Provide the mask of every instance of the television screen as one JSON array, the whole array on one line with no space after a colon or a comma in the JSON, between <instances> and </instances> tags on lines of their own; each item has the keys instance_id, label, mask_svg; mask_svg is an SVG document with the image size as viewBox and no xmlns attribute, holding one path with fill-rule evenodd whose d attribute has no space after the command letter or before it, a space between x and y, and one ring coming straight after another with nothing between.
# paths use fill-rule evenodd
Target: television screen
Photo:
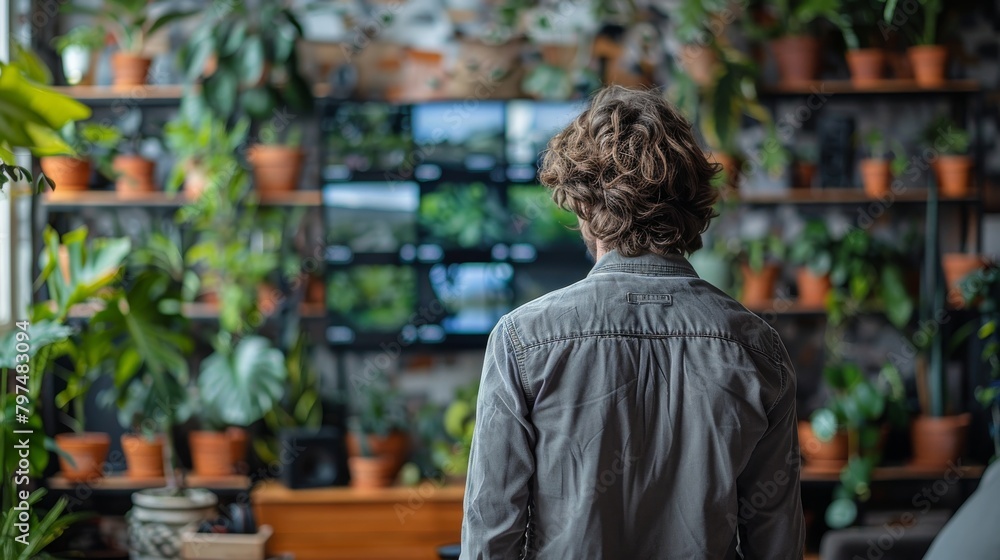
<instances>
[{"instance_id":1,"label":"television screen","mask_svg":"<svg viewBox=\"0 0 1000 560\"><path fill-rule=\"evenodd\" d=\"M583 247L579 232L575 228L578 220L574 214L558 207L552 199L550 191L540 184L512 184L506 188L510 218L510 243L527 243L539 248L550 248L568 246Z\"/></svg>"},{"instance_id":2,"label":"television screen","mask_svg":"<svg viewBox=\"0 0 1000 560\"><path fill-rule=\"evenodd\" d=\"M508 103L506 125L506 155L508 163L515 165L534 165L550 139L573 120L585 107L584 101L570 102L557 102L517 100Z\"/></svg>"},{"instance_id":3,"label":"television screen","mask_svg":"<svg viewBox=\"0 0 1000 560\"><path fill-rule=\"evenodd\" d=\"M416 293L416 272L412 267L391 265L358 265L347 268L334 268L327 273L327 306L331 316L330 325L358 333L392 333L398 331L408 324L414 314Z\"/></svg>"},{"instance_id":4,"label":"television screen","mask_svg":"<svg viewBox=\"0 0 1000 560\"><path fill-rule=\"evenodd\" d=\"M413 139L419 156L414 159L450 168L460 168L471 171L489 171L502 161L504 149L504 103L499 101L477 101L473 104L463 101L426 103L413 105L411 118Z\"/></svg>"},{"instance_id":5,"label":"television screen","mask_svg":"<svg viewBox=\"0 0 1000 560\"><path fill-rule=\"evenodd\" d=\"M508 222L507 213L502 204L498 190L492 185L482 182L446 182L434 184L423 184L419 207L419 223L423 232L421 242L437 244L445 248L478 249L488 249L494 244L504 240Z\"/></svg>"},{"instance_id":6,"label":"television screen","mask_svg":"<svg viewBox=\"0 0 1000 560\"><path fill-rule=\"evenodd\" d=\"M353 173L371 171L390 171L403 168L406 164L412 148L408 115L406 107L374 102L360 103L339 103L323 121L325 147L324 178L331 180L342 180L350 177Z\"/></svg>"},{"instance_id":7,"label":"television screen","mask_svg":"<svg viewBox=\"0 0 1000 560\"><path fill-rule=\"evenodd\" d=\"M479 335L488 334L503 315L511 310L513 302L513 267L507 263L463 263L459 264L435 264L428 269L428 277L433 296L442 306L445 312L438 322L446 335Z\"/></svg>"},{"instance_id":8,"label":"television screen","mask_svg":"<svg viewBox=\"0 0 1000 560\"><path fill-rule=\"evenodd\" d=\"M346 183L328 183L323 188L323 200L326 224L327 243L349 247L353 252L398 252L402 245L416 243L416 218L420 200L419 184L412 182L350 182Z\"/></svg>"}]
</instances>

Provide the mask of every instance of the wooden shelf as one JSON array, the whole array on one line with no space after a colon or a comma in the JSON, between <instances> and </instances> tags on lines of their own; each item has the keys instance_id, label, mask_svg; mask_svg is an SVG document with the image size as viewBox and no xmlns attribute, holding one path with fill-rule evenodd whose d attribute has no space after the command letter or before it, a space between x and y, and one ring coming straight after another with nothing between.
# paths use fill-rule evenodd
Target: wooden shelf
<instances>
[{"instance_id":1,"label":"wooden shelf","mask_svg":"<svg viewBox=\"0 0 1000 560\"><path fill-rule=\"evenodd\" d=\"M810 205L865 204L874 203L887 205L899 203L926 203L928 197L926 189L913 187L899 194L891 195L884 201L867 196L862 189L846 187L842 188L831 188L817 189L794 189L772 192L739 192L731 193L725 198L729 200L748 205L770 205L789 204ZM941 203L972 203L979 200L975 197L949 198L939 198Z\"/></svg>"},{"instance_id":2,"label":"wooden shelf","mask_svg":"<svg viewBox=\"0 0 1000 560\"><path fill-rule=\"evenodd\" d=\"M70 211L82 208L152 208L175 209L192 202L182 193L155 192L139 196L120 197L115 191L101 190L72 192L72 191L50 193L41 198L44 204L49 211ZM297 190L286 193L271 194L261 197L260 205L267 207L312 207L321 205L321 192L317 190Z\"/></svg>"},{"instance_id":3,"label":"wooden shelf","mask_svg":"<svg viewBox=\"0 0 1000 560\"><path fill-rule=\"evenodd\" d=\"M754 313L760 315L774 314L779 315L821 315L825 316L827 312L826 308L822 306L806 306L801 304L794 300L784 300L778 299L765 306L759 306L747 307Z\"/></svg>"},{"instance_id":4,"label":"wooden shelf","mask_svg":"<svg viewBox=\"0 0 1000 560\"><path fill-rule=\"evenodd\" d=\"M183 316L191 320L216 320L219 316L219 309L218 304L195 302L182 304L181 312ZM103 307L99 303L82 303L74 306L70 309L69 318L74 319L89 319ZM323 319L326 315L326 309L323 303L310 303L302 302L299 308L299 314L302 319Z\"/></svg>"},{"instance_id":5,"label":"wooden shelf","mask_svg":"<svg viewBox=\"0 0 1000 560\"><path fill-rule=\"evenodd\" d=\"M980 479L986 467L982 465L971 465L959 466L954 469L943 469L914 465L883 466L875 469L872 475L872 481L914 481L942 479L948 472L956 473L959 479ZM805 463L800 474L802 482L837 482L840 478L840 469L814 468Z\"/></svg>"},{"instance_id":6,"label":"wooden shelf","mask_svg":"<svg viewBox=\"0 0 1000 560\"><path fill-rule=\"evenodd\" d=\"M163 478L130 478L123 474L117 474L79 482L73 482L58 474L47 480L47 487L54 490L71 490L80 486L86 486L94 490L119 491L133 491L143 489L164 487L167 481ZM250 488L250 478L243 475L234 475L218 477L208 477L192 474L188 474L185 478L185 482L188 487L205 488L212 490L245 490Z\"/></svg>"},{"instance_id":7,"label":"wooden shelf","mask_svg":"<svg viewBox=\"0 0 1000 560\"><path fill-rule=\"evenodd\" d=\"M885 79L869 86L861 87L856 86L849 80L817 80L788 86L774 85L759 86L759 92L761 96L797 96L819 94L842 95L916 95L939 94L965 94L981 92L981 87L978 81L972 80L951 80L939 87L929 88L918 86L915 80Z\"/></svg>"},{"instance_id":8,"label":"wooden shelf","mask_svg":"<svg viewBox=\"0 0 1000 560\"><path fill-rule=\"evenodd\" d=\"M431 481L425 481L417 487L394 486L385 488L365 489L350 487L336 487L293 490L276 481L265 481L256 486L252 494L252 502L257 505L274 504L346 504L369 503L405 503L416 491L425 501L446 502L462 502L465 488L460 485L440 485Z\"/></svg>"}]
</instances>

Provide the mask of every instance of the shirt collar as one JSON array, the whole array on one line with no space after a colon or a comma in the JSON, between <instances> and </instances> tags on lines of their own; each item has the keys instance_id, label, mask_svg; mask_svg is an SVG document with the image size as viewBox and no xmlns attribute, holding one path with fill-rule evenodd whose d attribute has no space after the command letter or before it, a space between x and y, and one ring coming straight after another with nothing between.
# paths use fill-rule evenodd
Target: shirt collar
<instances>
[{"instance_id":1,"label":"shirt collar","mask_svg":"<svg viewBox=\"0 0 1000 560\"><path fill-rule=\"evenodd\" d=\"M666 256L648 253L635 257L624 257L616 251L610 251L601 257L595 264L588 276L599 273L616 272L622 272L656 276L672 276L698 278L697 274L687 259L680 255L672 255Z\"/></svg>"}]
</instances>

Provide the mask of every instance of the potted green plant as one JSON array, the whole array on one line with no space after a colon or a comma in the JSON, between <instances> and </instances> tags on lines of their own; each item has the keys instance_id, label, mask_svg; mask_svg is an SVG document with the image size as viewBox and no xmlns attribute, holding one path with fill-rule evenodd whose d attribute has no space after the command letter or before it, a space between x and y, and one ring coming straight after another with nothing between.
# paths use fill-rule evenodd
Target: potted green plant
<instances>
[{"instance_id":1,"label":"potted green plant","mask_svg":"<svg viewBox=\"0 0 1000 560\"><path fill-rule=\"evenodd\" d=\"M915 418L911 427L911 438L913 446L913 463L924 467L944 469L959 459L964 447L966 434L971 420L970 413L957 413L950 407L945 376L945 353L942 329L934 329L921 349L923 354L917 364L917 384L919 401L922 413ZM946 296L941 267L939 231L939 203L936 191L931 189L928 195L924 256L925 268L921 289L920 324L932 324L946 306Z\"/></svg>"},{"instance_id":2,"label":"potted green plant","mask_svg":"<svg viewBox=\"0 0 1000 560\"><path fill-rule=\"evenodd\" d=\"M1000 457L1000 266L992 264L977 275L967 277L961 284L963 299L967 306L975 309L979 314L975 331L982 344L981 359L988 368L989 375L980 382L975 391L975 395L980 404L990 412L990 434L994 448L993 461Z\"/></svg>"},{"instance_id":3,"label":"potted green plant","mask_svg":"<svg viewBox=\"0 0 1000 560\"><path fill-rule=\"evenodd\" d=\"M86 106L35 81L32 75L22 67L22 63L16 61L10 64L0 63L0 72L5 77L0 83L0 100L6 108L0 114L0 129L5 131L0 141L0 193L4 193L6 183L19 180L33 181L30 171L18 166L13 149L19 147L27 149L34 155L40 157L64 154L74 154L74 149L60 137L59 130L69 122L84 120L91 116L91 110ZM53 182L45 180L44 173L38 176L34 188L37 193L45 186L51 187Z\"/></svg>"},{"instance_id":4,"label":"potted green plant","mask_svg":"<svg viewBox=\"0 0 1000 560\"><path fill-rule=\"evenodd\" d=\"M744 158L739 143L739 137L744 117L750 117L766 129L765 146L756 151L757 161L753 162L760 165L772 175L780 174L790 162L789 152L777 139L771 114L758 100L756 90L757 69L747 57L734 48L717 45L719 55L718 62L721 69L718 73L718 79L705 86L699 86L680 68L674 68L672 87L667 91L671 99L697 127L708 146L711 156L721 167L724 184L733 189L738 188L744 165Z\"/></svg>"},{"instance_id":5,"label":"potted green plant","mask_svg":"<svg viewBox=\"0 0 1000 560\"><path fill-rule=\"evenodd\" d=\"M819 69L820 41L813 33L814 24L821 20L836 21L841 19L841 4L839 0L782 0L773 3L773 14L775 21L770 31L772 36L777 36L769 43L778 67L779 85L786 87L793 87L808 83L817 78Z\"/></svg>"},{"instance_id":6,"label":"potted green plant","mask_svg":"<svg viewBox=\"0 0 1000 560\"><path fill-rule=\"evenodd\" d=\"M105 44L105 31L97 27L80 25L53 40L53 45L61 58L63 73L67 83L72 86L92 83L91 70L94 65L94 57Z\"/></svg>"},{"instance_id":7,"label":"potted green plant","mask_svg":"<svg viewBox=\"0 0 1000 560\"><path fill-rule=\"evenodd\" d=\"M42 256L43 275L54 304L46 304L51 309L39 319L64 321L74 306L86 304L95 307L93 322L97 325L103 324L110 303L116 300L121 288L118 273L131 247L128 239L99 239L87 244L87 228L80 228L64 235L60 246L57 234L49 228L44 234L46 250ZM110 446L110 437L105 433L86 432L84 413L86 398L98 376L105 371L113 357L111 340L108 330L92 327L75 333L59 344L58 352L67 358L72 367L65 373L66 387L54 397L56 406L71 414L64 414L63 421L73 429L71 433L57 435L55 441L64 454L59 455L63 476L72 481L83 481L103 476L104 463Z\"/></svg>"},{"instance_id":8,"label":"potted green plant","mask_svg":"<svg viewBox=\"0 0 1000 560\"><path fill-rule=\"evenodd\" d=\"M113 83L115 87L131 87L145 84L149 69L152 62L145 50L147 40L159 30L174 22L187 17L197 12L175 10L168 2L161 0L104 0L101 7L97 8L73 3L64 5L63 9L70 12L86 14L94 18L94 27L112 34L119 49L112 57Z\"/></svg>"},{"instance_id":9,"label":"potted green plant","mask_svg":"<svg viewBox=\"0 0 1000 560\"><path fill-rule=\"evenodd\" d=\"M72 155L54 155L41 157L39 162L42 172L60 187L49 196L60 196L65 193L84 191L89 188L92 166L88 155L93 152L101 152L113 149L120 139L118 131L110 127L94 123L81 123L69 122L61 129L60 134L66 144L72 148Z\"/></svg>"},{"instance_id":10,"label":"potted green plant","mask_svg":"<svg viewBox=\"0 0 1000 560\"><path fill-rule=\"evenodd\" d=\"M897 368L888 364L883 367L875 381L870 381L857 364L842 363L825 367L823 376L830 395L825 406L814 412L806 429L820 442L829 442L845 437L847 456L841 458L840 485L834 492L835 499L828 506L825 517L830 528L843 528L854 522L857 516L857 502L867 502L871 494L869 486L873 470L879 464L888 422L905 425L906 415L902 404L905 397L905 390Z\"/></svg>"},{"instance_id":11,"label":"potted green plant","mask_svg":"<svg viewBox=\"0 0 1000 560\"><path fill-rule=\"evenodd\" d=\"M970 190L970 180L973 161L968 152L970 144L970 135L965 129L948 117L942 116L930 122L923 132L924 145L938 155L931 164L942 196L952 198L968 197Z\"/></svg>"},{"instance_id":12,"label":"potted green plant","mask_svg":"<svg viewBox=\"0 0 1000 560\"><path fill-rule=\"evenodd\" d=\"M283 131L272 129L272 134L262 134L258 136L262 141L251 146L247 154L247 160L252 165L255 188L262 198L291 191L297 189L306 152L301 149L302 129L296 125L290 125Z\"/></svg>"},{"instance_id":13,"label":"potted green plant","mask_svg":"<svg viewBox=\"0 0 1000 560\"><path fill-rule=\"evenodd\" d=\"M814 140L798 140L794 150L793 182L792 189L808 189L812 187L818 168L818 148Z\"/></svg>"},{"instance_id":14,"label":"potted green plant","mask_svg":"<svg viewBox=\"0 0 1000 560\"><path fill-rule=\"evenodd\" d=\"M824 308L831 286L830 274L832 269L835 244L825 223L819 219L808 221L799 235L795 236L789 247L789 255L790 261L799 265L796 276L799 294L799 303L805 307Z\"/></svg>"},{"instance_id":15,"label":"potted green plant","mask_svg":"<svg viewBox=\"0 0 1000 560\"><path fill-rule=\"evenodd\" d=\"M781 269L781 263L785 257L787 249L785 243L776 235L771 234L761 237L742 239L737 256L742 278L741 302L748 307L755 308L765 307L771 303L774 297L775 288Z\"/></svg>"},{"instance_id":16,"label":"potted green plant","mask_svg":"<svg viewBox=\"0 0 1000 560\"><path fill-rule=\"evenodd\" d=\"M881 130L873 129L864 138L864 144L868 157L862 159L859 165L864 190L867 196L874 198L883 198L888 195L893 177L900 175L905 171L907 163L905 153L901 144L897 141L893 141L891 151Z\"/></svg>"},{"instance_id":17,"label":"potted green plant","mask_svg":"<svg viewBox=\"0 0 1000 560\"><path fill-rule=\"evenodd\" d=\"M597 5L593 2L565 14L556 14L544 5L525 5L517 0L510 0L500 5L501 14L508 13L511 23L520 24L514 27L524 35L535 48L535 62L524 75L520 88L527 94L538 99L562 100L571 98L579 90L591 91L599 85L599 77L588 69L595 38L599 26Z\"/></svg>"},{"instance_id":18,"label":"potted green plant","mask_svg":"<svg viewBox=\"0 0 1000 560\"><path fill-rule=\"evenodd\" d=\"M939 0L918 0L921 8L922 22L921 28L911 33L914 44L906 50L918 86L929 88L941 87L945 82L945 73L948 53L946 46L938 43L938 21L943 10L943 3ZM886 2L886 21L892 21L895 11L898 7L898 2ZM908 21L918 22L921 18L909 18Z\"/></svg>"},{"instance_id":19,"label":"potted green plant","mask_svg":"<svg viewBox=\"0 0 1000 560\"><path fill-rule=\"evenodd\" d=\"M478 383L456 389L455 397L445 410L443 416L443 428L448 440L435 442L432 452L432 456L435 464L448 479L464 482L464 478L467 473L473 436L476 422L476 411L478 391Z\"/></svg>"},{"instance_id":20,"label":"potted green plant","mask_svg":"<svg viewBox=\"0 0 1000 560\"><path fill-rule=\"evenodd\" d=\"M200 85L201 95L211 111L229 125L234 115L244 114L255 120L271 118L278 107L294 111L308 111L312 105L312 92L308 83L299 71L298 42L302 40L302 27L289 4L280 0L259 0L235 3L228 0L214 0L201 13L202 21L181 50L180 59L187 83Z\"/></svg>"},{"instance_id":21,"label":"potted green plant","mask_svg":"<svg viewBox=\"0 0 1000 560\"><path fill-rule=\"evenodd\" d=\"M143 154L144 147L150 142L157 143L159 139L145 129L142 111L133 108L118 122L117 127L119 135L116 147L102 157L100 167L104 167L104 174L114 178L116 195L121 198L142 198L157 190L155 179L156 162ZM105 167L110 160L110 171Z\"/></svg>"},{"instance_id":22,"label":"potted green plant","mask_svg":"<svg viewBox=\"0 0 1000 560\"><path fill-rule=\"evenodd\" d=\"M202 361L197 379L199 412L202 429L190 433L190 443L195 473L204 476L224 476L232 474L237 464L245 459L247 440L244 428L262 419L282 399L287 373L282 352L272 346L269 340L260 336L249 336L241 338L232 350L224 346L217 347L216 351Z\"/></svg>"},{"instance_id":23,"label":"potted green plant","mask_svg":"<svg viewBox=\"0 0 1000 560\"><path fill-rule=\"evenodd\" d=\"M287 374L286 390L281 400L263 416L264 423L272 436L280 435L282 431L290 429L317 430L322 426L323 410L318 389L319 383L318 373L311 364L308 353L308 337L300 333L294 345L286 354L285 363ZM252 442L255 453L267 464L280 460L281 445L276 437L255 437Z\"/></svg>"},{"instance_id":24,"label":"potted green plant","mask_svg":"<svg viewBox=\"0 0 1000 560\"><path fill-rule=\"evenodd\" d=\"M182 303L187 299L184 293L184 278L190 272L185 269L180 249L172 240L161 234L152 234L127 258L128 281L118 303L108 312L106 328L115 342L116 363L113 389L108 395L114 398L120 424L129 430L121 439L129 477L151 479L166 477L167 487L179 488L183 485L178 478L173 428L189 418L191 406L187 398L188 360L193 344L189 334L190 326L181 313Z\"/></svg>"},{"instance_id":25,"label":"potted green plant","mask_svg":"<svg viewBox=\"0 0 1000 560\"><path fill-rule=\"evenodd\" d=\"M694 83L702 87L708 86L716 80L716 75L719 70L719 56L716 38L721 25L725 23L717 15L731 6L724 0L711 0L706 2L698 0L684 0L671 20L676 36L681 44L678 55L678 62Z\"/></svg>"},{"instance_id":26,"label":"potted green plant","mask_svg":"<svg viewBox=\"0 0 1000 560\"><path fill-rule=\"evenodd\" d=\"M183 186L185 195L190 199L197 199L212 185L224 180L224 176L232 171L231 166L235 164L233 156L246 140L249 123L246 119L240 119L233 127L229 127L222 121L203 110L189 111L182 108L177 117L164 125L164 141L169 151L175 158L175 163L167 181L166 188L167 192L175 192Z\"/></svg>"},{"instance_id":27,"label":"potted green plant","mask_svg":"<svg viewBox=\"0 0 1000 560\"><path fill-rule=\"evenodd\" d=\"M830 20L841 29L847 50L846 59L853 85L860 88L870 87L878 84L883 78L887 59L882 32L883 27L891 24L891 16L889 22L884 19L886 13L884 0L843 0L843 14Z\"/></svg>"},{"instance_id":28,"label":"potted green plant","mask_svg":"<svg viewBox=\"0 0 1000 560\"><path fill-rule=\"evenodd\" d=\"M408 416L401 396L392 388L385 374L379 373L354 384L350 402L352 413L349 422L350 429L347 440L352 486L360 488L373 488L391 486L409 453Z\"/></svg>"}]
</instances>

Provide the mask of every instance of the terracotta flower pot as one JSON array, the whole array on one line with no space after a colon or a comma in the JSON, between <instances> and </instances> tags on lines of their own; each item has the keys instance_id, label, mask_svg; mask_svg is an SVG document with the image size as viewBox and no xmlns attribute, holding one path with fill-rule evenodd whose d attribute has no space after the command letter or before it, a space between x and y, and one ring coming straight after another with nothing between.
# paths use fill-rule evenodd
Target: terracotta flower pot
<instances>
[{"instance_id":1,"label":"terracotta flower pot","mask_svg":"<svg viewBox=\"0 0 1000 560\"><path fill-rule=\"evenodd\" d=\"M246 460L248 445L248 434L245 428L231 426L226 429L225 434L229 439L230 443L230 450L232 463L237 471L244 470Z\"/></svg>"},{"instance_id":2,"label":"terracotta flower pot","mask_svg":"<svg viewBox=\"0 0 1000 560\"><path fill-rule=\"evenodd\" d=\"M939 186L939 191L943 197L960 198L968 196L972 164L971 157L963 155L941 155L934 163L934 170Z\"/></svg>"},{"instance_id":3,"label":"terracotta flower pot","mask_svg":"<svg viewBox=\"0 0 1000 560\"><path fill-rule=\"evenodd\" d=\"M866 195L872 198L881 198L889 194L892 177L890 162L882 159L865 158L860 163L860 171L863 187Z\"/></svg>"},{"instance_id":4,"label":"terracotta flower pot","mask_svg":"<svg viewBox=\"0 0 1000 560\"><path fill-rule=\"evenodd\" d=\"M428 51L413 49L406 49L404 56L402 76L403 80L401 95L405 101L415 101L441 99L445 96L447 76L444 64L444 54L440 52Z\"/></svg>"},{"instance_id":5,"label":"terracotta flower pot","mask_svg":"<svg viewBox=\"0 0 1000 560\"><path fill-rule=\"evenodd\" d=\"M695 84L702 86L706 86L713 83L716 70L718 66L718 58L716 53L713 49L697 44L687 44L682 47L679 56L680 63L682 67Z\"/></svg>"},{"instance_id":6,"label":"terracotta flower pot","mask_svg":"<svg viewBox=\"0 0 1000 560\"><path fill-rule=\"evenodd\" d=\"M154 180L155 162L137 155L117 155L112 162L112 168L116 175L115 188L117 195L121 198L139 198L156 191Z\"/></svg>"},{"instance_id":7,"label":"terracotta flower pot","mask_svg":"<svg viewBox=\"0 0 1000 560\"><path fill-rule=\"evenodd\" d=\"M185 196L190 200L194 200L199 199L209 185L209 179L204 170L197 166L189 163L185 168L185 174L183 188Z\"/></svg>"},{"instance_id":8,"label":"terracotta flower pot","mask_svg":"<svg viewBox=\"0 0 1000 560\"><path fill-rule=\"evenodd\" d=\"M947 60L947 48L941 45L912 46L906 51L910 61L914 76L918 86L928 88L940 87L945 84L945 68Z\"/></svg>"},{"instance_id":9,"label":"terracotta flower pot","mask_svg":"<svg viewBox=\"0 0 1000 560\"><path fill-rule=\"evenodd\" d=\"M847 51L846 58L850 71L852 84L857 87L870 87L877 84L883 79L886 62L886 53L881 49L853 49Z\"/></svg>"},{"instance_id":10,"label":"terracotta flower pot","mask_svg":"<svg viewBox=\"0 0 1000 560\"><path fill-rule=\"evenodd\" d=\"M286 146L257 144L250 148L248 159L252 166L255 184L258 193L263 197L273 194L294 191L298 186L305 154L300 148Z\"/></svg>"},{"instance_id":11,"label":"terracotta flower pot","mask_svg":"<svg viewBox=\"0 0 1000 560\"><path fill-rule=\"evenodd\" d=\"M959 306L965 305L959 285L964 278L985 267L985 260L979 255L960 253L944 253L942 257L942 266L948 294L947 300Z\"/></svg>"},{"instance_id":12,"label":"terracotta flower pot","mask_svg":"<svg viewBox=\"0 0 1000 560\"><path fill-rule=\"evenodd\" d=\"M192 431L189 435L189 441L195 473L201 476L215 477L232 475L233 471L233 444L229 435L224 432L200 431Z\"/></svg>"},{"instance_id":13,"label":"terracotta flower pot","mask_svg":"<svg viewBox=\"0 0 1000 560\"><path fill-rule=\"evenodd\" d=\"M321 304L326 301L325 297L326 289L322 277L317 275L309 275L307 279L306 286L305 301L308 303L316 303Z\"/></svg>"},{"instance_id":14,"label":"terracotta flower pot","mask_svg":"<svg viewBox=\"0 0 1000 560\"><path fill-rule=\"evenodd\" d=\"M911 435L913 447L913 464L925 467L939 468L943 471L960 458L964 449L967 431L972 416L968 413L958 415L938 417L919 416L913 420L911 427Z\"/></svg>"},{"instance_id":15,"label":"terracotta flower pot","mask_svg":"<svg viewBox=\"0 0 1000 560\"><path fill-rule=\"evenodd\" d=\"M104 466L110 446L110 435L103 433L83 432L85 433L75 433L59 434L55 436L56 445L72 458L72 464L61 453L59 456L60 468L63 475L69 481L84 481L102 477L104 473Z\"/></svg>"},{"instance_id":16,"label":"terracotta flower pot","mask_svg":"<svg viewBox=\"0 0 1000 560\"><path fill-rule=\"evenodd\" d=\"M57 196L63 193L85 191L89 188L91 165L89 160L66 156L48 156L40 158L40 166L43 173L55 183L55 189L48 196Z\"/></svg>"},{"instance_id":17,"label":"terracotta flower pot","mask_svg":"<svg viewBox=\"0 0 1000 560\"><path fill-rule=\"evenodd\" d=\"M114 87L120 88L144 85L152 62L150 58L122 52L117 52L112 55L113 83Z\"/></svg>"},{"instance_id":18,"label":"terracotta flower pot","mask_svg":"<svg viewBox=\"0 0 1000 560\"><path fill-rule=\"evenodd\" d=\"M356 435L352 433L348 434L346 443L349 456L349 465L351 472L351 484L356 487L367 488L391 486L407 457L409 450L409 441L406 433L395 431L385 437L366 435L369 456L363 456L363 451Z\"/></svg>"},{"instance_id":19,"label":"terracotta flower pot","mask_svg":"<svg viewBox=\"0 0 1000 560\"><path fill-rule=\"evenodd\" d=\"M819 60L820 44L818 38L807 36L787 36L771 41L770 45L778 66L779 82L781 86L794 86L806 84L816 79L819 71Z\"/></svg>"},{"instance_id":20,"label":"terracotta flower pot","mask_svg":"<svg viewBox=\"0 0 1000 560\"><path fill-rule=\"evenodd\" d=\"M800 161L795 163L793 170L793 188L800 189L806 189L811 188L818 168L817 163Z\"/></svg>"},{"instance_id":21,"label":"terracotta flower pot","mask_svg":"<svg viewBox=\"0 0 1000 560\"><path fill-rule=\"evenodd\" d=\"M837 472L847 463L849 452L848 436L845 430L839 430L832 440L825 442L816 437L809 421L799 421L798 426L799 443L801 453L806 463L810 467Z\"/></svg>"},{"instance_id":22,"label":"terracotta flower pot","mask_svg":"<svg viewBox=\"0 0 1000 560\"><path fill-rule=\"evenodd\" d=\"M797 282L799 294L798 301L803 307L818 308L825 307L827 296L832 288L830 277L828 274L820 275L815 274L807 267L800 267L797 271Z\"/></svg>"},{"instance_id":23,"label":"terracotta flower pot","mask_svg":"<svg viewBox=\"0 0 1000 560\"><path fill-rule=\"evenodd\" d=\"M722 166L722 172L725 174L726 186L732 189L737 189L740 181L740 162L736 157L726 153L720 152L712 152L710 158L713 159Z\"/></svg>"},{"instance_id":24,"label":"terracotta flower pot","mask_svg":"<svg viewBox=\"0 0 1000 560\"><path fill-rule=\"evenodd\" d=\"M398 473L399 469L390 457L350 457L348 460L351 477L351 486L356 488L365 489L382 488L392 486Z\"/></svg>"},{"instance_id":25,"label":"terracotta flower pot","mask_svg":"<svg viewBox=\"0 0 1000 560\"><path fill-rule=\"evenodd\" d=\"M568 43L564 44L558 43L546 43L539 46L543 62L549 65L564 68L572 66L576 58L578 47L576 43Z\"/></svg>"},{"instance_id":26,"label":"terracotta flower pot","mask_svg":"<svg viewBox=\"0 0 1000 560\"><path fill-rule=\"evenodd\" d=\"M775 287L780 270L776 264L766 264L762 270L758 272L753 270L748 265L742 264L741 269L743 280L742 304L750 308L759 308L768 306L773 300Z\"/></svg>"},{"instance_id":27,"label":"terracotta flower pot","mask_svg":"<svg viewBox=\"0 0 1000 560\"><path fill-rule=\"evenodd\" d=\"M125 434L121 436L121 445L126 458L127 468L127 477L140 479L159 478L164 477L163 443L161 437L157 436L152 440L145 437Z\"/></svg>"}]
</instances>

